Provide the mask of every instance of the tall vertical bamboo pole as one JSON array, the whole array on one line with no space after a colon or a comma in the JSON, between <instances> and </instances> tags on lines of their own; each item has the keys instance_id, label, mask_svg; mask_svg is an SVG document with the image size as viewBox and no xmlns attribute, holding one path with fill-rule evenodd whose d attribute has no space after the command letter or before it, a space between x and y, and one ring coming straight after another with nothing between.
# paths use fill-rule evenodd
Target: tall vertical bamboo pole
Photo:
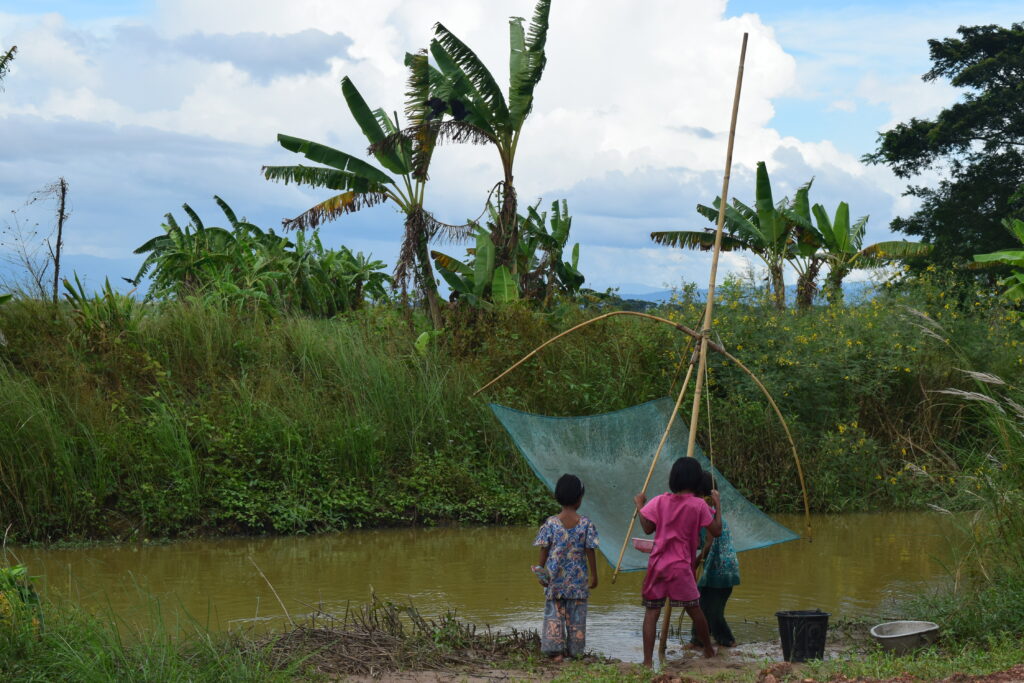
<instances>
[{"instance_id":1,"label":"tall vertical bamboo pole","mask_svg":"<svg viewBox=\"0 0 1024 683\"><path fill-rule=\"evenodd\" d=\"M701 398L706 374L707 354L707 342L712 327L715 287L727 205L736 127L743 75L748 34L744 32L736 81L727 148L726 161L715 238L704 319L701 334L698 369L695 380L695 390L691 415L689 437L687 448L687 456L692 457L694 453Z\"/></svg>"},{"instance_id":2,"label":"tall vertical bamboo pole","mask_svg":"<svg viewBox=\"0 0 1024 683\"><path fill-rule=\"evenodd\" d=\"M694 390L686 457L693 457L696 443L696 436L700 411L700 404L706 373L708 340L712 325L715 288L727 205L735 136L748 36L745 32L742 41L727 146L726 162L714 243L705 311L698 351L699 357ZM671 614L671 602L667 601L659 642L659 654L664 656L667 645L668 630Z\"/></svg>"}]
</instances>

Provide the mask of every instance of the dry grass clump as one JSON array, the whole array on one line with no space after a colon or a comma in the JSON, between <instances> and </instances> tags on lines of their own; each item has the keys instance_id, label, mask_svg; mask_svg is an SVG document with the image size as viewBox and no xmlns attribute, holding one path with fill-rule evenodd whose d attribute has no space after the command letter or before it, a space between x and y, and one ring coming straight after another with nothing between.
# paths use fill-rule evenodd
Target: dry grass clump
<instances>
[{"instance_id":1,"label":"dry grass clump","mask_svg":"<svg viewBox=\"0 0 1024 683\"><path fill-rule=\"evenodd\" d=\"M413 605L399 605L374 598L371 603L348 610L341 616L319 612L287 632L272 634L256 643L274 668L287 667L301 661L306 672L327 675L364 675L377 676L401 670L444 670L486 665L536 655L539 651L539 637L535 631L478 629L475 625L461 621L451 611L435 619L425 619Z\"/></svg>"}]
</instances>

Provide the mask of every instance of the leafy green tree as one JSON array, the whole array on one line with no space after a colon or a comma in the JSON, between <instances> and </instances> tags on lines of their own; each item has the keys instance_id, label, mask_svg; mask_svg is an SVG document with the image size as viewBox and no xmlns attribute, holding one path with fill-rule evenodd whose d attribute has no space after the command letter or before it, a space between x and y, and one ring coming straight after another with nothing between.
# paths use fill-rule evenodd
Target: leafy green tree
<instances>
[{"instance_id":1,"label":"leafy green tree","mask_svg":"<svg viewBox=\"0 0 1024 683\"><path fill-rule=\"evenodd\" d=\"M523 126L533 107L534 91L542 76L546 62L545 48L551 0L538 0L527 32L524 28L522 18L514 17L509 20L510 50L509 64L510 80L507 98L492 74L473 50L439 22L435 27L435 36L429 49L437 65L439 78L434 81L431 103L437 114L448 113L452 117L440 127L440 141L465 142L493 145L499 154L503 176L498 186L500 193L498 220L493 223L490 237L496 249L496 263L517 274L517 245L520 238L516 191L514 185L514 162Z\"/></svg>"},{"instance_id":2,"label":"leafy green tree","mask_svg":"<svg viewBox=\"0 0 1024 683\"><path fill-rule=\"evenodd\" d=\"M911 235L917 235L935 245L934 260L946 264L969 260L973 254L1010 247L1014 242L999 226L1004 216L1020 216L1024 210L1024 67L1024 23L1014 23L1008 28L991 25L958 28L959 37L928 41L933 67L923 77L926 82L944 79L965 91L960 100L931 119L913 119L879 135L877 150L865 156L865 162L888 165L900 178L913 178L932 168L943 175L937 186L910 185L906 193L921 200L920 208L910 217L894 219L892 229Z\"/></svg>"},{"instance_id":3,"label":"leafy green tree","mask_svg":"<svg viewBox=\"0 0 1024 683\"><path fill-rule=\"evenodd\" d=\"M288 227L311 228L364 208L390 201L405 215L405 230L394 274L396 282L403 287L412 278L424 296L433 325L438 329L442 324L436 284L429 257L428 242L440 233L462 237L468 229L442 224L423 208L429 167L442 121L430 106L432 72L425 51L405 56L409 72L405 114L409 123L408 134L400 135L400 124L396 115L392 118L381 108L371 110L349 77L343 78L341 86L348 108L369 143L374 158L387 172L355 156L327 146L300 138L279 134L278 141L283 147L321 165L265 166L263 170L266 179L328 189L337 193L286 223ZM390 137L389 144L381 144Z\"/></svg>"},{"instance_id":4,"label":"leafy green tree","mask_svg":"<svg viewBox=\"0 0 1024 683\"><path fill-rule=\"evenodd\" d=\"M991 253L973 255L976 263L1001 263L1015 268L1010 275L1000 280L999 284L1007 288L1004 293L1005 297L1014 302L1020 302L1024 297L1024 248L1003 250ZM1017 219L1004 219L1002 224L1015 241L1024 247L1024 221Z\"/></svg>"},{"instance_id":5,"label":"leafy green tree","mask_svg":"<svg viewBox=\"0 0 1024 683\"><path fill-rule=\"evenodd\" d=\"M734 197L732 204L726 206L725 223L721 246L723 251L748 250L764 262L769 274L769 285L775 306L780 309L785 307L784 265L792 255L791 242L792 221L785 213L788 203L784 201L776 205L773 199L769 176L765 162L757 163L754 209ZM651 233L652 240L659 244L687 249L712 250L716 235L712 228L702 231L660 231ZM712 206L698 205L696 210L711 222L717 223L721 198L717 196Z\"/></svg>"}]
</instances>

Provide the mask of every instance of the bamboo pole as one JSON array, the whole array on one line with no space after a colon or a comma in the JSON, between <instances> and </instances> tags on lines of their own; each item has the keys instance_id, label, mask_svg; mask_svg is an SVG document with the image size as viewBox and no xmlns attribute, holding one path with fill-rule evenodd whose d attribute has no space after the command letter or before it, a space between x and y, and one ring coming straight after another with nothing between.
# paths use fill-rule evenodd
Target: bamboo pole
<instances>
[{"instance_id":1,"label":"bamboo pole","mask_svg":"<svg viewBox=\"0 0 1024 683\"><path fill-rule=\"evenodd\" d=\"M736 127L742 84L748 34L744 32L741 48L738 70L736 80L727 147L726 160L714 243L704 319L701 331L700 355L694 393L693 406L690 417L690 428L687 447L687 458L694 455L700 408L700 403L706 374L707 356L707 343L712 326L715 288L727 205Z\"/></svg>"},{"instance_id":2,"label":"bamboo pole","mask_svg":"<svg viewBox=\"0 0 1024 683\"><path fill-rule=\"evenodd\" d=\"M667 648L667 642L672 610L671 600L666 600L666 604L664 610L664 614L659 635L659 646L658 651L660 659L663 659Z\"/></svg>"}]
</instances>

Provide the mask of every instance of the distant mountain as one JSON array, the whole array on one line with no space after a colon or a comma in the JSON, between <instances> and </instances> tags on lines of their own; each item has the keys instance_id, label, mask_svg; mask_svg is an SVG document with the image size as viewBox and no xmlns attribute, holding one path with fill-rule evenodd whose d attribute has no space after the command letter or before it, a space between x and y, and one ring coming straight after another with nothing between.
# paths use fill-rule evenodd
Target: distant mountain
<instances>
[{"instance_id":1,"label":"distant mountain","mask_svg":"<svg viewBox=\"0 0 1024 683\"><path fill-rule=\"evenodd\" d=\"M654 304L668 303L676 290L666 289L658 289L641 285L624 285L619 287L617 295L624 300L632 300L648 302ZM873 283L869 281L854 281L843 283L844 296L853 301L874 296ZM794 304L796 296L796 285L788 285L786 289L786 299L788 304ZM706 300L707 288L699 288L696 292L696 297L698 301ZM819 292L814 303L825 303L824 295Z\"/></svg>"}]
</instances>

